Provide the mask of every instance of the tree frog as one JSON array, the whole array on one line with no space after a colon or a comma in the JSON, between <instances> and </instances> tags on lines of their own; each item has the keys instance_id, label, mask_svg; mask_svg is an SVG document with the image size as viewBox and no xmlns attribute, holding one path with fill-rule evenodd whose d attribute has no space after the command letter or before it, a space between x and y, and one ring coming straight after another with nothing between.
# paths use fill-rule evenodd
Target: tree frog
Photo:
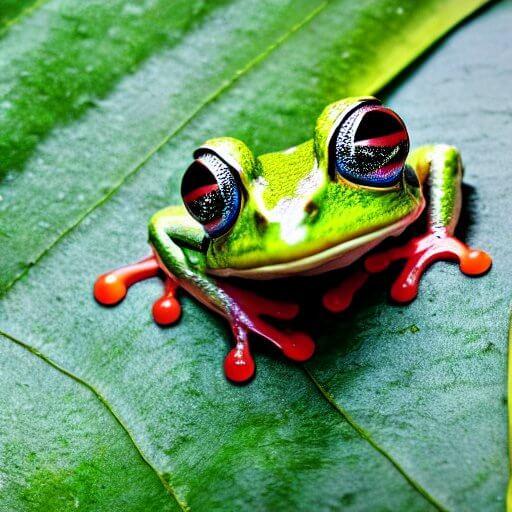
<instances>
[{"instance_id":1,"label":"tree frog","mask_svg":"<svg viewBox=\"0 0 512 512\"><path fill-rule=\"evenodd\" d=\"M180 317L181 309L176 297L177 288L181 287L203 304L227 319L234 335L235 344L223 364L227 377L234 382L245 382L253 376L255 367L249 346L248 334L252 331L271 342L293 361L305 361L313 355L314 343L306 333L278 329L263 318L293 319L298 313L298 305L264 298L240 289L224 278L234 277L260 280L285 278L289 276L312 276L350 265L361 258L363 266L324 295L323 304L334 313L348 308L354 294L366 281L371 273L380 272L395 260L405 260L405 266L391 288L391 296L395 301L407 303L416 297L420 278L427 266L438 260L458 260L462 272L471 275L483 274L491 267L491 258L487 253L469 248L454 236L461 205L462 164L458 150L449 145L432 145L420 147L409 154L409 136L403 120L392 110L373 97L350 97L327 106L319 117L311 140L286 150L257 156L241 140L225 137L208 140L194 152L194 160L184 173L181 184L182 205L167 207L153 215L149 223L149 240L153 255L139 262L102 275L95 283L94 294L99 303L113 305L122 300L133 283L160 273L166 277L165 294L153 305L153 316L158 324L172 324ZM400 235L424 211L426 188L429 192L427 232L403 246L365 255L386 238Z\"/></svg>"}]
</instances>

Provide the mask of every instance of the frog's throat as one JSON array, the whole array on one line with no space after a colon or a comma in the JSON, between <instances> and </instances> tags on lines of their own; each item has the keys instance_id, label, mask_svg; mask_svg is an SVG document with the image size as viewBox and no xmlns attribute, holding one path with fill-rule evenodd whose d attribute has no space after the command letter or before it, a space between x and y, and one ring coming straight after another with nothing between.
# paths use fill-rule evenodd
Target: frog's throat
<instances>
[{"instance_id":1,"label":"frog's throat","mask_svg":"<svg viewBox=\"0 0 512 512\"><path fill-rule=\"evenodd\" d=\"M249 269L224 268L220 269L208 269L208 273L218 276L226 277L230 276L258 280L265 280L300 275L315 275L348 266L354 262L385 239L391 236L398 236L420 216L425 206L425 200L423 197L417 208L405 217L394 223L377 230L343 242L320 252L292 261L257 267Z\"/></svg>"}]
</instances>

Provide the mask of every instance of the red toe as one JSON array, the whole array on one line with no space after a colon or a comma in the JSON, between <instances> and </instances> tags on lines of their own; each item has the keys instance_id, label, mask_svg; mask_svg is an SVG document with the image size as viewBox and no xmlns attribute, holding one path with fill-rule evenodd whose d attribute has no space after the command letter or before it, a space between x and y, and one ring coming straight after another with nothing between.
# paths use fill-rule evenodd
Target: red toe
<instances>
[{"instance_id":1,"label":"red toe","mask_svg":"<svg viewBox=\"0 0 512 512\"><path fill-rule=\"evenodd\" d=\"M365 260L365 267L368 272L378 272L388 267L393 261L406 260L404 268L392 286L391 291L392 300L403 303L412 301L417 295L420 279L428 267L436 261L458 261L462 272L469 275L480 275L488 271L492 263L491 257L483 251L471 249L444 229L437 228L421 236L414 238L402 247L391 249L371 255Z\"/></svg>"}]
</instances>

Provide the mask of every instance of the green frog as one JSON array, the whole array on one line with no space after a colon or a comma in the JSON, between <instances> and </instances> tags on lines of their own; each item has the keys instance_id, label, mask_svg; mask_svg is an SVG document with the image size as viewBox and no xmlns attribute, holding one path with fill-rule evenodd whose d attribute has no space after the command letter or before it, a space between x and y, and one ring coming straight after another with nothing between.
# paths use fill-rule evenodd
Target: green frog
<instances>
[{"instance_id":1,"label":"green frog","mask_svg":"<svg viewBox=\"0 0 512 512\"><path fill-rule=\"evenodd\" d=\"M279 329L264 319L269 317L285 320L294 318L299 312L298 305L262 297L233 285L229 277L257 280L282 279L292 276L312 276L348 266L361 259L362 265L323 296L323 305L334 313L348 308L356 291L364 285L370 274L384 270L395 260L405 260L405 266L391 288L391 298L405 304L416 298L420 278L429 264L439 260L458 260L462 272L469 275L483 274L491 267L491 258L487 253L469 248L454 236L461 205L462 162L457 148L446 145L431 145L420 147L409 153L409 136L403 120L392 110L373 97L350 97L327 106L317 120L313 138L295 147L257 157L242 141L227 137L210 139L194 152L194 159L184 174L181 183L182 205L167 207L153 215L149 223L149 242L152 248L151 257L102 275L95 283L94 294L99 303L113 305L121 301L133 283L160 274L166 276L165 293L153 306L153 315L157 323L167 325L177 322L181 313L176 291L180 287L229 322L236 342L224 363L226 376L233 382L247 382L256 372L247 337L251 331L270 341L290 359L301 362L312 357L315 345L306 333ZM427 231L403 246L367 254L386 238L398 236L420 216L426 205L425 192L429 189Z\"/></svg>"}]
</instances>

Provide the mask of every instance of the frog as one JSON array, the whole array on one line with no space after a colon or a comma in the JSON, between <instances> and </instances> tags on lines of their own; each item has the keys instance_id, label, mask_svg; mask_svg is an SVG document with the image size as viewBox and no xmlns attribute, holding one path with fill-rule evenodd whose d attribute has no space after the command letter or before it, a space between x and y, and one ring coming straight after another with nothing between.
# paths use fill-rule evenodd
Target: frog
<instances>
[{"instance_id":1,"label":"frog","mask_svg":"<svg viewBox=\"0 0 512 512\"><path fill-rule=\"evenodd\" d=\"M255 375L255 365L249 341L253 333L270 342L288 358L297 362L305 362L313 356L315 344L311 336L305 332L278 327L271 320L290 321L299 314L299 304L262 296L235 284L232 280L283 280L297 276L307 279L346 267L352 270L322 296L322 304L334 314L349 309L355 295L373 274L383 271L396 261L406 262L389 290L392 300L406 305L417 296L420 279L428 267L436 261L455 260L464 274L473 276L485 274L492 265L491 257L483 250L471 248L456 237L455 230L461 211L463 167L460 152L454 146L443 144L423 145L411 151L409 134L402 117L373 96L354 96L337 101L327 106L318 117L310 140L285 150L256 156L243 141L230 137L211 138L194 151L192 161L183 174L181 182L182 205L168 206L154 214L149 221L148 233L151 255L136 263L102 274L94 284L94 296L101 305L115 305L123 301L131 284L161 274L165 279L165 292L153 305L153 319L162 326L174 324L182 316L177 290L182 289L208 308L228 320L235 342L224 361L225 376L234 383L246 383ZM400 235L421 217L426 217L425 230L402 245L380 248L383 241Z\"/></svg>"}]
</instances>

